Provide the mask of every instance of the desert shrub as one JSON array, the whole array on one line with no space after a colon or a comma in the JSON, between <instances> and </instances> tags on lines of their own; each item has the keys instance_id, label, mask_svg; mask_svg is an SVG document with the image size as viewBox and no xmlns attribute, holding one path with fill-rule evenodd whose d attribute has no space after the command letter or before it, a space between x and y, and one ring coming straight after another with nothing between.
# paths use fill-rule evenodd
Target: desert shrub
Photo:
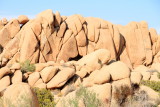
<instances>
[{"instance_id":1,"label":"desert shrub","mask_svg":"<svg viewBox=\"0 0 160 107\"><path fill-rule=\"evenodd\" d=\"M55 106L54 97L52 95L50 90L44 89L35 88L33 89L36 94L36 96L37 96L40 107L54 107Z\"/></svg>"},{"instance_id":2,"label":"desert shrub","mask_svg":"<svg viewBox=\"0 0 160 107\"><path fill-rule=\"evenodd\" d=\"M30 62L31 61L27 60L22 63L20 63L21 67L21 68L22 73L30 72L34 72L35 70L35 65L34 64L30 64Z\"/></svg>"},{"instance_id":3,"label":"desert shrub","mask_svg":"<svg viewBox=\"0 0 160 107\"><path fill-rule=\"evenodd\" d=\"M143 90L135 92L133 96L129 98L131 99L127 99L130 100L127 102L129 102L127 107L157 107L157 105L150 102L149 97L146 91Z\"/></svg>"},{"instance_id":4,"label":"desert shrub","mask_svg":"<svg viewBox=\"0 0 160 107\"><path fill-rule=\"evenodd\" d=\"M152 81L146 80L142 80L141 83L141 85L143 85L147 86L160 93L160 81Z\"/></svg>"},{"instance_id":5,"label":"desert shrub","mask_svg":"<svg viewBox=\"0 0 160 107\"><path fill-rule=\"evenodd\" d=\"M123 85L119 87L115 87L115 90L113 94L114 98L117 102L119 106L124 106L128 99L127 98L132 95L133 95L133 91L132 88L126 85Z\"/></svg>"},{"instance_id":6,"label":"desert shrub","mask_svg":"<svg viewBox=\"0 0 160 107\"><path fill-rule=\"evenodd\" d=\"M157 72L157 76L159 80L160 78L160 72Z\"/></svg>"},{"instance_id":7,"label":"desert shrub","mask_svg":"<svg viewBox=\"0 0 160 107\"><path fill-rule=\"evenodd\" d=\"M97 94L95 92L91 91L86 88L81 86L76 92L75 94L75 98L72 98L67 101L67 106L65 101L64 107L80 107L78 105L81 100L85 106L86 107L102 107L103 105L101 101L97 98Z\"/></svg>"}]
</instances>

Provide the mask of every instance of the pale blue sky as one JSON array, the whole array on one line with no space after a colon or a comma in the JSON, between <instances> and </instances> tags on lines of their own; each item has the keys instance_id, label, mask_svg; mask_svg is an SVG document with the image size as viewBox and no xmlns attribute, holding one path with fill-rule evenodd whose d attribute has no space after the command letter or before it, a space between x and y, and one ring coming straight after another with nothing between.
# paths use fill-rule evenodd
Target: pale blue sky
<instances>
[{"instance_id":1,"label":"pale blue sky","mask_svg":"<svg viewBox=\"0 0 160 107\"><path fill-rule=\"evenodd\" d=\"M53 11L54 12L59 11L61 15L65 15L67 16L75 14L81 14L82 16L89 17L87 16L98 17L107 20L115 24L120 24L125 25L130 22L133 21L139 21L144 20L148 22L150 28L151 27L155 27L160 34L160 0L0 0L0 18L5 17L10 19L11 17L15 18L19 15L23 14L28 16L31 18L35 17L35 15L46 9L52 9Z\"/></svg>"}]
</instances>

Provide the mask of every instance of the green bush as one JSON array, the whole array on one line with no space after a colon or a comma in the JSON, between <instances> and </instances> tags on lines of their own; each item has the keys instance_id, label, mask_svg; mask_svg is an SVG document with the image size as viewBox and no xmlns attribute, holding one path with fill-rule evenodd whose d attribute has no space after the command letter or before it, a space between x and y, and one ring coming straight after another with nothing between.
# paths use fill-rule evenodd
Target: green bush
<instances>
[{"instance_id":1,"label":"green bush","mask_svg":"<svg viewBox=\"0 0 160 107\"><path fill-rule=\"evenodd\" d=\"M54 97L52 95L50 90L44 89L35 88L33 89L37 96L39 103L40 107L54 107L55 106Z\"/></svg>"},{"instance_id":2,"label":"green bush","mask_svg":"<svg viewBox=\"0 0 160 107\"><path fill-rule=\"evenodd\" d=\"M147 80L143 80L142 79L141 84L147 86L160 93L160 81L151 81Z\"/></svg>"},{"instance_id":3,"label":"green bush","mask_svg":"<svg viewBox=\"0 0 160 107\"><path fill-rule=\"evenodd\" d=\"M34 72L35 70L35 65L34 64L30 64L30 62L31 61L27 60L22 63L20 63L21 67L21 68L22 73L30 72Z\"/></svg>"},{"instance_id":4,"label":"green bush","mask_svg":"<svg viewBox=\"0 0 160 107\"><path fill-rule=\"evenodd\" d=\"M68 100L67 105L65 101L64 107L80 107L78 105L81 100L84 104L85 106L86 107L102 107L103 105L101 101L97 98L97 94L92 91L91 91L86 88L81 86L76 92L75 98L72 98Z\"/></svg>"}]
</instances>

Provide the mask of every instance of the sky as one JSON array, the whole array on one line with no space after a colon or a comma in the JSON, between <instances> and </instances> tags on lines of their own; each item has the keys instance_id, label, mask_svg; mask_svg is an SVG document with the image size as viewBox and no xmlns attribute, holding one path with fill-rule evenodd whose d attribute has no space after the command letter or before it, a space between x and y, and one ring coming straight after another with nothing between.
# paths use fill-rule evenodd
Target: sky
<instances>
[{"instance_id":1,"label":"sky","mask_svg":"<svg viewBox=\"0 0 160 107\"><path fill-rule=\"evenodd\" d=\"M150 28L152 27L156 29L159 34L160 34L160 0L0 0L0 20L4 17L8 18L6 19L16 18L20 15L26 15L30 18L34 18L37 14L47 9L52 9L53 11L54 12L59 11L61 15L67 16L75 14L79 14L85 17L98 17L111 22L114 24L118 24L125 25L130 22L132 21L136 21L138 22L143 20L147 21Z\"/></svg>"}]
</instances>

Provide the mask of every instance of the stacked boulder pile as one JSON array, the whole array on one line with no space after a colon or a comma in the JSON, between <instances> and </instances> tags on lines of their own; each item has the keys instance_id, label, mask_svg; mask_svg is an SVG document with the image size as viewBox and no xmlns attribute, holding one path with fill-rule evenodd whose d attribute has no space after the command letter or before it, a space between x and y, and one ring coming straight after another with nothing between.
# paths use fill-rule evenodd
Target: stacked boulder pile
<instances>
[{"instance_id":1,"label":"stacked boulder pile","mask_svg":"<svg viewBox=\"0 0 160 107\"><path fill-rule=\"evenodd\" d=\"M157 77L158 73L149 71L156 71L160 72L160 38L157 34L155 29L151 28L149 30L146 21L138 22L132 22L125 26L115 25L109 22L99 18L87 17L87 18L80 15L65 16L61 16L59 12L53 13L52 10L46 10L39 14L34 19L30 19L26 16L22 15L15 19L8 21L6 19L0 20L0 67L0 92L4 92L5 96L5 90L11 85L24 82L33 87L43 88L53 90L58 90L64 98L71 95L72 92L82 85L89 88L88 89L93 90L98 94L100 99L109 106L114 106L115 102L114 97L115 87L119 87L125 85L132 88L132 84L140 84L141 80L151 80L160 81L160 79ZM21 63L26 61L28 60L35 65L35 71L23 73L21 70ZM60 102L56 105L59 107L61 104ZM154 99L159 98L156 95Z\"/></svg>"}]
</instances>

